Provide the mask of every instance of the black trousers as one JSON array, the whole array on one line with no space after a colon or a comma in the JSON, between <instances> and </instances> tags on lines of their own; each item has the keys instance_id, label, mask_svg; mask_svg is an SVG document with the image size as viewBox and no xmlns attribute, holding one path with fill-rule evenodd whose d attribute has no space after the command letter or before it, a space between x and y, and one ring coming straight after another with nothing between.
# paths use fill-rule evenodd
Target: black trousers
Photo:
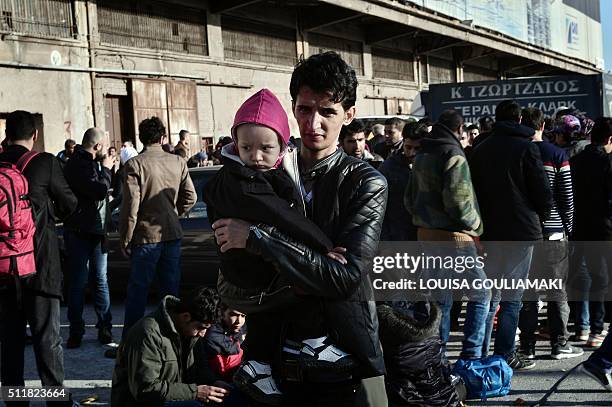
<instances>
[{"instance_id":1,"label":"black trousers","mask_svg":"<svg viewBox=\"0 0 612 407\"><path fill-rule=\"evenodd\" d=\"M535 247L534 256L529 276L533 279L537 278L548 279L561 279L564 285L567 280L569 267L569 253L567 241L562 240L558 241L545 241ZM550 330L550 339L551 345L565 345L569 335L567 328L569 316L569 307L565 289L559 290L550 290L544 293L547 297L547 317ZM523 304L520 313L519 322L521 345L536 343L535 332L538 326L538 302L534 301L537 297L537 293L531 292L525 292Z\"/></svg>"},{"instance_id":2,"label":"black trousers","mask_svg":"<svg viewBox=\"0 0 612 407\"><path fill-rule=\"evenodd\" d=\"M29 322L38 373L43 386L62 386L64 379L64 369L60 330L60 299L30 290L25 286L21 285L21 303L18 304L15 285L0 285L0 342L1 352L0 379L3 386L24 386L24 356L26 332L26 326ZM7 405L14 406L29 405L25 403L7 403ZM61 403L47 403L51 405L61 405Z\"/></svg>"}]
</instances>

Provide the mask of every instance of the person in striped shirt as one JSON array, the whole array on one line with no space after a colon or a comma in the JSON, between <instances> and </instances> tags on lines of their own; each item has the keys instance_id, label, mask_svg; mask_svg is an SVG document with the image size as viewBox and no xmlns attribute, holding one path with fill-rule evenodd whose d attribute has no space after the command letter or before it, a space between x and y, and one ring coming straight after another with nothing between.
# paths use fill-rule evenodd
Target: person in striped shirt
<instances>
[{"instance_id":1,"label":"person in striped shirt","mask_svg":"<svg viewBox=\"0 0 612 407\"><path fill-rule=\"evenodd\" d=\"M573 213L573 201L572 182L569 159L565 151L551 143L543 140L544 120L543 111L530 107L522 110L522 124L535 130L533 141L539 149L546 174L553 192L553 205L549 218L542 222L543 243L535 248L532 268L529 274L531 278L562 279L565 285L568 276L569 262L568 237L572 233ZM566 359L582 355L583 351L568 344L569 333L567 327L570 310L565 289L545 292L548 301L547 314L550 333L551 355L553 359ZM538 301L535 293L525 293L519 321L520 335L520 352L529 359L535 359L536 330L538 323Z\"/></svg>"}]
</instances>

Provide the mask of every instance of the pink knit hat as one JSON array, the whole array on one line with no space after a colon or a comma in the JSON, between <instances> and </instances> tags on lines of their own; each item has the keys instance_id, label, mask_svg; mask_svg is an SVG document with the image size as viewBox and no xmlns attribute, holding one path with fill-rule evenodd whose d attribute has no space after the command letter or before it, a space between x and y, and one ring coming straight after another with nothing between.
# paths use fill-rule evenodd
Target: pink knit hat
<instances>
[{"instance_id":1,"label":"pink knit hat","mask_svg":"<svg viewBox=\"0 0 612 407\"><path fill-rule=\"evenodd\" d=\"M257 92L243 103L236 113L233 125L231 129L232 138L236 143L236 130L239 125L250 123L263 125L270 128L276 132L282 141L283 150L286 149L290 136L290 132L287 114L276 96L268 89L264 88Z\"/></svg>"}]
</instances>

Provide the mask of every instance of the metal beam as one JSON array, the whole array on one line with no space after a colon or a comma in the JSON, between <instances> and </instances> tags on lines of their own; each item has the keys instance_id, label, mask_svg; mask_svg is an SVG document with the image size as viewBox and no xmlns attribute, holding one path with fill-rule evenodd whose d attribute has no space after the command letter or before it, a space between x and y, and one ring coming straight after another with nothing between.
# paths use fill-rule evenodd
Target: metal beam
<instances>
[{"instance_id":1,"label":"metal beam","mask_svg":"<svg viewBox=\"0 0 612 407\"><path fill-rule=\"evenodd\" d=\"M220 13L232 11L237 9L258 3L263 0L216 0L212 2L211 1L210 10L211 13Z\"/></svg>"},{"instance_id":2,"label":"metal beam","mask_svg":"<svg viewBox=\"0 0 612 407\"><path fill-rule=\"evenodd\" d=\"M434 48L427 49L417 48L417 53L421 55L427 55L446 49L462 45L465 45L465 41L454 41L444 45L438 46Z\"/></svg>"},{"instance_id":3,"label":"metal beam","mask_svg":"<svg viewBox=\"0 0 612 407\"><path fill-rule=\"evenodd\" d=\"M386 41L392 40L412 35L415 36L419 33L419 29L411 29L407 27L403 27L399 26L394 28L385 28L382 22L380 26L372 26L366 30L365 35L365 42L367 45L371 45Z\"/></svg>"},{"instance_id":4,"label":"metal beam","mask_svg":"<svg viewBox=\"0 0 612 407\"><path fill-rule=\"evenodd\" d=\"M375 16L387 21L411 27L417 27L421 30L435 33L439 35L498 50L500 52L518 56L544 64L554 66L561 69L578 73L591 74L600 72L592 63L567 56L551 50L544 50L540 48L502 34L478 27L469 27L446 17L440 16L428 11L402 5L397 2L390 2L383 0L344 0L340 3L336 0L319 0L319 3L331 4L359 12L369 16Z\"/></svg>"},{"instance_id":5,"label":"metal beam","mask_svg":"<svg viewBox=\"0 0 612 407\"><path fill-rule=\"evenodd\" d=\"M347 22L364 16L363 14L356 12L351 12L344 9L338 9L328 13L311 13L307 14L302 17L302 29L305 31L313 31L333 25Z\"/></svg>"}]
</instances>

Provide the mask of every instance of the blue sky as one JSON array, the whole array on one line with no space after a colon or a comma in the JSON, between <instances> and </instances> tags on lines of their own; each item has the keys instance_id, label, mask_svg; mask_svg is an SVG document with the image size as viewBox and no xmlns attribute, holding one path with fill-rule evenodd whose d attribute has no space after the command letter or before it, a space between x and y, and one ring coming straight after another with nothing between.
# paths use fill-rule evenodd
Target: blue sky
<instances>
[{"instance_id":1,"label":"blue sky","mask_svg":"<svg viewBox=\"0 0 612 407\"><path fill-rule=\"evenodd\" d=\"M601 19L603 34L604 58L605 62L606 70L612 70L612 0L600 0L601 8Z\"/></svg>"}]
</instances>

